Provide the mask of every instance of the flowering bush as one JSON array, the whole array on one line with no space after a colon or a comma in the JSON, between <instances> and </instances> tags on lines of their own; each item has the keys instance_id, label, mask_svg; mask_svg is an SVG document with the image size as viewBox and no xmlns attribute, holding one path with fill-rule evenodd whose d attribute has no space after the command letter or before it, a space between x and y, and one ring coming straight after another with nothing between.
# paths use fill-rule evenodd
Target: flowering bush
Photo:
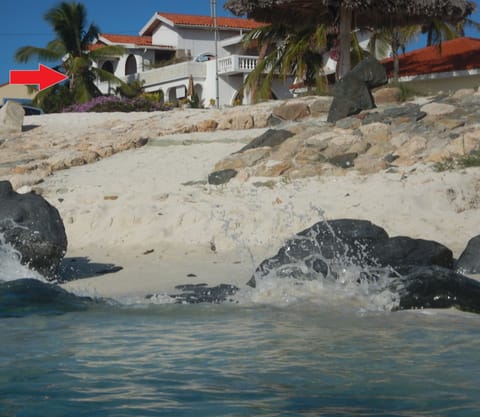
<instances>
[{"instance_id":1,"label":"flowering bush","mask_svg":"<svg viewBox=\"0 0 480 417\"><path fill-rule=\"evenodd\" d=\"M153 111L159 111L170 110L172 107L150 99L142 97L132 98L134 99L122 98L115 96L99 96L85 103L71 105L64 109L64 112L125 112L144 111L148 112Z\"/></svg>"}]
</instances>

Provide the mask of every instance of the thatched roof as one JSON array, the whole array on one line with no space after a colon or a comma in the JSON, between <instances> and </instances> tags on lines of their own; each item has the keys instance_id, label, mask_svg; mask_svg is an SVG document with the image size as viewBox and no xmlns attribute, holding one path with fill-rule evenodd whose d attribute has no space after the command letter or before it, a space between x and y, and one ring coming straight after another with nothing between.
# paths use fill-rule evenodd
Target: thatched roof
<instances>
[{"instance_id":1,"label":"thatched roof","mask_svg":"<svg viewBox=\"0 0 480 417\"><path fill-rule=\"evenodd\" d=\"M244 15L257 20L268 22L279 22L296 27L317 24L338 25L339 12L341 8L350 9L353 13L355 27L373 27L378 28L383 27L425 23L432 19L438 18L445 22L455 23L470 15L476 8L474 1L458 0L227 0L225 8L237 15Z\"/></svg>"}]
</instances>

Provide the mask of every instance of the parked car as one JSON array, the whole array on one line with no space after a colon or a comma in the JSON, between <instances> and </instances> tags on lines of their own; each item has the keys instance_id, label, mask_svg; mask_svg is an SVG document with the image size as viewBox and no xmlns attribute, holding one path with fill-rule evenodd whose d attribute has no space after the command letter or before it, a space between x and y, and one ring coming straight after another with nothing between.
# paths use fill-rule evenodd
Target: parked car
<instances>
[{"instance_id":1,"label":"parked car","mask_svg":"<svg viewBox=\"0 0 480 417\"><path fill-rule=\"evenodd\" d=\"M22 105L23 108L26 116L33 115L39 115L44 114L44 111L40 108L28 105Z\"/></svg>"}]
</instances>

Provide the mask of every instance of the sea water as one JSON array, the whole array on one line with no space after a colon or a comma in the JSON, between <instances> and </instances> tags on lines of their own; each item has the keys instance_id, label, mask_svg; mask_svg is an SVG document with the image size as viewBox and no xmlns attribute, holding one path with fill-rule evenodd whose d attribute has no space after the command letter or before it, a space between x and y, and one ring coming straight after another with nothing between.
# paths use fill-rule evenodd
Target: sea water
<instances>
[{"instance_id":1,"label":"sea water","mask_svg":"<svg viewBox=\"0 0 480 417\"><path fill-rule=\"evenodd\" d=\"M256 289L242 290L230 303L188 305L164 303L160 297L129 305L116 300L92 300L79 298L63 292L49 292L47 284L40 283L34 295L27 291L36 281L18 281L22 274L15 262L15 253L4 248L0 261L9 260L13 279L3 277L0 286L0 416L31 417L82 416L287 416L478 417L480 413L480 316L451 310L426 310L391 312L388 308L389 297L369 296L368 288L360 287L356 295L349 286L342 294L315 281L266 280Z\"/></svg>"}]
</instances>

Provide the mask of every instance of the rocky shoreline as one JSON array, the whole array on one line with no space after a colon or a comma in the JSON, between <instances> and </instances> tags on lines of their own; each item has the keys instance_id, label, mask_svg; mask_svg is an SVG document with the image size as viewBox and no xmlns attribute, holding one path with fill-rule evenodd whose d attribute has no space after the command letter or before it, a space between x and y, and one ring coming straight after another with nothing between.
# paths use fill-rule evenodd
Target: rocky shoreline
<instances>
[{"instance_id":1,"label":"rocky shoreline","mask_svg":"<svg viewBox=\"0 0 480 417\"><path fill-rule=\"evenodd\" d=\"M310 97L216 110L179 109L167 112L143 113L69 113L25 117L23 132L2 137L0 148L0 180L11 180L14 189L21 193L33 190L57 208L64 222L68 243L65 265L73 277L66 287L82 291L86 288L104 296L172 292L177 285L205 283L212 287L223 283L239 287L247 282L256 266L269 257L290 237L321 220L364 219L384 227L390 236L406 236L439 242L450 249L457 260L470 239L479 234L478 223L480 204L480 170L476 166L437 172L434 164L469 156L475 158L479 149L479 123L480 95L472 90L462 90L452 96L418 97L402 104L396 101L397 93L389 88L374 92L378 107L329 124L326 120L332 97ZM96 266L103 272L107 265L114 265L117 273L85 278ZM192 281L191 272L198 277Z\"/></svg>"},{"instance_id":2,"label":"rocky shoreline","mask_svg":"<svg viewBox=\"0 0 480 417\"><path fill-rule=\"evenodd\" d=\"M178 109L171 112L128 114L112 113L106 121L103 114L75 114L75 122L55 131L51 129L51 122L57 123L62 114L27 117L22 132L5 137L0 142L0 178L11 181L16 190L24 185L36 185L53 172L75 166L88 164L122 151L143 146L152 138L161 142L162 137L205 132L269 128L257 142L218 161L213 171L234 170L243 180L251 176L301 178L322 175L344 175L347 170L355 170L364 175L422 163L431 164L440 163L480 151L480 93L473 90L460 90L449 96L421 97L402 103L396 102L399 92L391 88L381 88L375 92L377 107L340 120L334 124L325 122L332 97L311 97L217 110ZM279 130L284 133L278 140Z\"/></svg>"}]
</instances>

